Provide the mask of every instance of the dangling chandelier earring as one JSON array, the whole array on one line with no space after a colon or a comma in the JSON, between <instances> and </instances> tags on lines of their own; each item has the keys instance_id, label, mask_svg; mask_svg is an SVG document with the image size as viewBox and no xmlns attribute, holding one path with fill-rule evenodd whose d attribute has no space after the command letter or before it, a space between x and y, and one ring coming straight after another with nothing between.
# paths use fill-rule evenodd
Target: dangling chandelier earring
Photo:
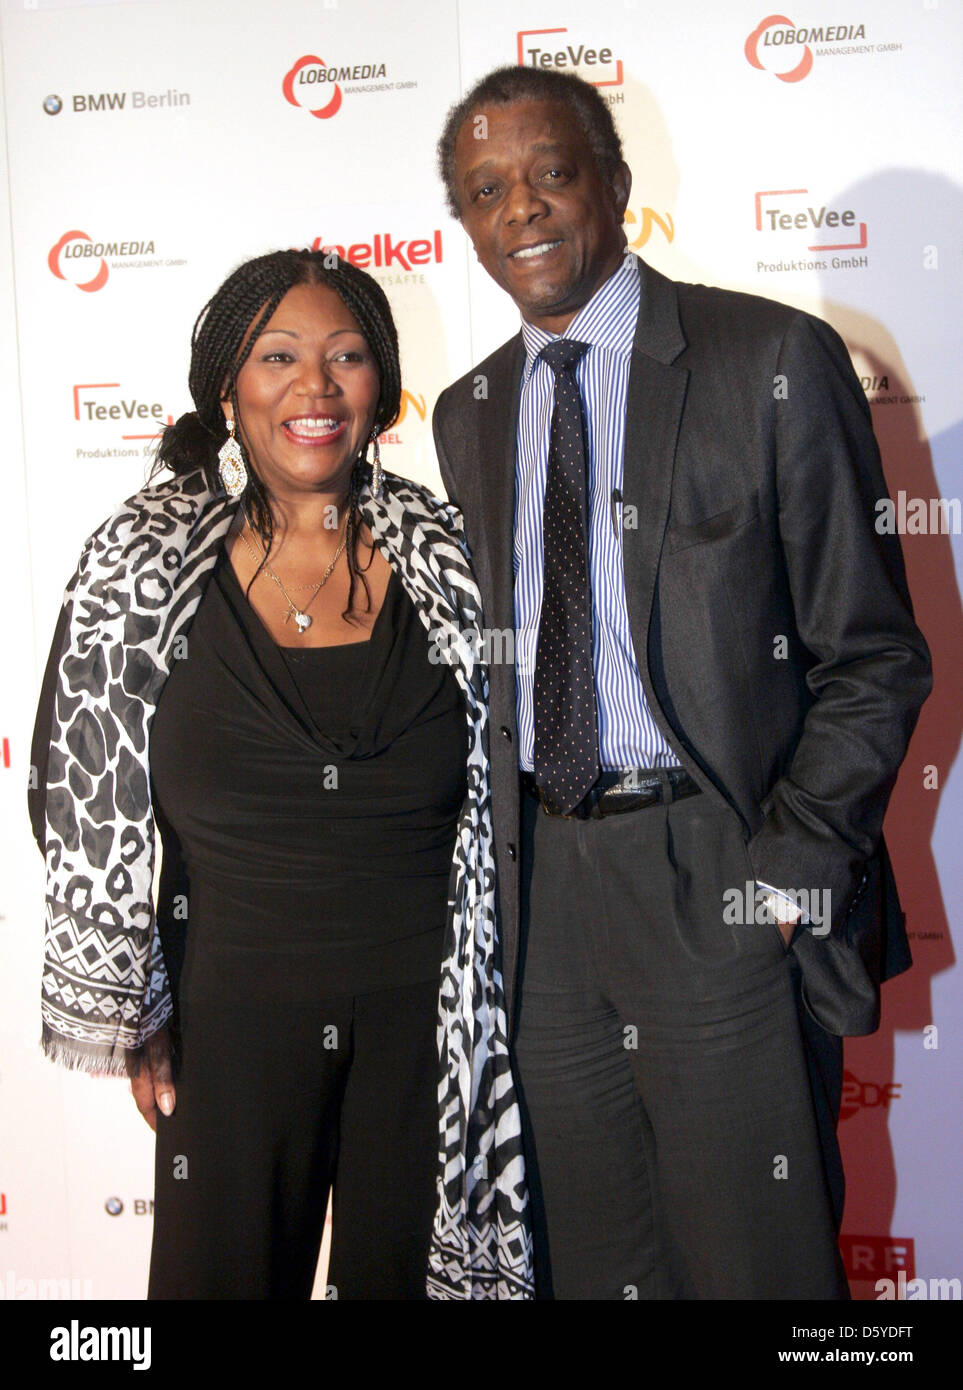
<instances>
[{"instance_id":1,"label":"dangling chandelier earring","mask_svg":"<svg viewBox=\"0 0 963 1390\"><path fill-rule=\"evenodd\" d=\"M373 456L371 489L374 496L378 497L381 491L383 471L381 464L378 437L378 430L376 426L372 432L371 439L373 444L374 458Z\"/></svg>"},{"instance_id":2,"label":"dangling chandelier earring","mask_svg":"<svg viewBox=\"0 0 963 1390\"><path fill-rule=\"evenodd\" d=\"M239 497L247 487L248 476L240 444L235 437L235 425L233 417L227 419L228 436L218 453L220 478L227 494L233 498Z\"/></svg>"}]
</instances>

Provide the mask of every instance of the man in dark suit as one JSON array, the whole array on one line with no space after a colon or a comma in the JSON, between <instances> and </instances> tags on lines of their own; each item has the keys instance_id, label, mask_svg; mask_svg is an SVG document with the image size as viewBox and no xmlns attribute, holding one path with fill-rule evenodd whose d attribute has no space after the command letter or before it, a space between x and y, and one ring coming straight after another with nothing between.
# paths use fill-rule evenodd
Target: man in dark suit
<instances>
[{"instance_id":1,"label":"man in dark suit","mask_svg":"<svg viewBox=\"0 0 963 1390\"><path fill-rule=\"evenodd\" d=\"M873 1032L879 1021L879 981L909 966L905 931L881 830L886 804L930 679L928 649L913 620L898 540L874 530L875 504L886 492L867 405L841 339L824 322L770 300L670 281L627 252L622 226L631 180L607 106L593 87L561 73L513 67L488 75L451 113L438 150L449 199L485 268L521 310L523 331L440 396L433 423L445 488L461 509L490 629L515 633L514 662L491 662L492 784L504 981L520 1091L535 1227L539 1293L562 1298L847 1298L836 1242L844 1186L835 1135L841 1080L841 1035Z\"/></svg>"}]
</instances>

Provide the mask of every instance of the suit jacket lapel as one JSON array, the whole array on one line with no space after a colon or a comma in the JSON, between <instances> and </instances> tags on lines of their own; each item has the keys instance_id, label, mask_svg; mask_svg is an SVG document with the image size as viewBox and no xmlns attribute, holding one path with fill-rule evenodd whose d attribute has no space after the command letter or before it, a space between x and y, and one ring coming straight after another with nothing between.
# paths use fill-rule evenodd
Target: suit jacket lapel
<instances>
[{"instance_id":1,"label":"suit jacket lapel","mask_svg":"<svg viewBox=\"0 0 963 1390\"><path fill-rule=\"evenodd\" d=\"M478 464L475 475L480 492L478 510L486 542L480 549L491 567L490 573L480 576L483 598L486 602L486 621L491 627L514 629L513 525L514 521L516 428L524 353L522 338L520 334L497 353L490 369L488 390L491 406L489 427L478 444Z\"/></svg>"},{"instance_id":2,"label":"suit jacket lapel","mask_svg":"<svg viewBox=\"0 0 963 1390\"><path fill-rule=\"evenodd\" d=\"M658 708L648 671L647 644L656 579L670 501L676 447L689 371L671 365L686 345L679 319L677 293L674 284L640 260L641 300L628 383L623 478L623 561L628 615L639 668L650 705Z\"/></svg>"}]
</instances>

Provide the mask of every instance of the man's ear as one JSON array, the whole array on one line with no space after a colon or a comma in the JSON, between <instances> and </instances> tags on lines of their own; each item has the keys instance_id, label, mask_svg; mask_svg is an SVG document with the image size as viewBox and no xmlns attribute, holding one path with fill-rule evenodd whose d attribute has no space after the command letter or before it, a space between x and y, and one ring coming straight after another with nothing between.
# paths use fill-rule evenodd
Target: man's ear
<instances>
[{"instance_id":1,"label":"man's ear","mask_svg":"<svg viewBox=\"0 0 963 1390\"><path fill-rule=\"evenodd\" d=\"M612 177L611 183L616 207L620 220L623 219L627 208L631 191L632 177L629 167L623 162L618 167Z\"/></svg>"}]
</instances>

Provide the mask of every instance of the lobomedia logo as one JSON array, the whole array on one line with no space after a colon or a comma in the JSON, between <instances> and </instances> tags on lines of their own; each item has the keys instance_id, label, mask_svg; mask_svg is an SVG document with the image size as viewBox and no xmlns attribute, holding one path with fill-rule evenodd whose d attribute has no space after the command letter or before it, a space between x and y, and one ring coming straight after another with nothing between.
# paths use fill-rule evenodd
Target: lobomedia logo
<instances>
[{"instance_id":1,"label":"lobomedia logo","mask_svg":"<svg viewBox=\"0 0 963 1390\"><path fill-rule=\"evenodd\" d=\"M352 91L383 91L416 86L415 82L379 82L387 76L385 63L376 61L346 65L328 64L317 55L307 54L299 58L285 75L282 84L282 93L290 105L307 110L312 116L321 119L329 119L337 114L341 107L346 83L368 83L365 87L348 88Z\"/></svg>"},{"instance_id":2,"label":"lobomedia logo","mask_svg":"<svg viewBox=\"0 0 963 1390\"><path fill-rule=\"evenodd\" d=\"M345 95L340 82L368 82L386 76L385 63L356 63L339 68L334 62L330 65L312 53L306 53L286 72L281 87L285 100L294 106L300 106L323 122L339 113Z\"/></svg>"},{"instance_id":3,"label":"lobomedia logo","mask_svg":"<svg viewBox=\"0 0 963 1390\"><path fill-rule=\"evenodd\" d=\"M812 44L842 44L848 46L838 51L859 51L858 41L865 39L865 24L838 24L798 27L784 15L772 14L764 18L745 40L744 50L747 61L757 69L769 72L783 82L794 83L803 80L812 70L814 58ZM871 52L875 45L866 46Z\"/></svg>"},{"instance_id":4,"label":"lobomedia logo","mask_svg":"<svg viewBox=\"0 0 963 1390\"><path fill-rule=\"evenodd\" d=\"M145 262L142 258L155 256L155 244L153 240L96 241L85 231L74 229L64 233L49 251L47 259L50 271L59 279L74 284L78 289L91 293L102 289L109 277L109 265L143 265L157 262Z\"/></svg>"}]
</instances>

